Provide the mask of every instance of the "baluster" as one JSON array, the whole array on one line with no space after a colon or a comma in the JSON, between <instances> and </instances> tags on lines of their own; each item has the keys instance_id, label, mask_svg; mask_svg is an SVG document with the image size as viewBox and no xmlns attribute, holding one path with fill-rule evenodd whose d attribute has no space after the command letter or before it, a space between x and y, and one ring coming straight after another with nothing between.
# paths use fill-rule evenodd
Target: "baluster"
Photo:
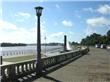
<instances>
[{"instance_id":1,"label":"baluster","mask_svg":"<svg viewBox=\"0 0 110 82\"><path fill-rule=\"evenodd\" d=\"M27 73L28 70L28 64L26 62L25 66L26 64L25 69Z\"/></svg>"},{"instance_id":2,"label":"baluster","mask_svg":"<svg viewBox=\"0 0 110 82\"><path fill-rule=\"evenodd\" d=\"M34 71L34 62L32 62L32 67Z\"/></svg>"},{"instance_id":3,"label":"baluster","mask_svg":"<svg viewBox=\"0 0 110 82\"><path fill-rule=\"evenodd\" d=\"M34 70L33 63L32 61L31 68L33 70Z\"/></svg>"},{"instance_id":4,"label":"baluster","mask_svg":"<svg viewBox=\"0 0 110 82\"><path fill-rule=\"evenodd\" d=\"M35 60L34 64L35 70L37 67L36 62Z\"/></svg>"},{"instance_id":5,"label":"baluster","mask_svg":"<svg viewBox=\"0 0 110 82\"><path fill-rule=\"evenodd\" d=\"M29 66L29 64L27 64L28 71L30 71Z\"/></svg>"},{"instance_id":6,"label":"baluster","mask_svg":"<svg viewBox=\"0 0 110 82\"><path fill-rule=\"evenodd\" d=\"M24 69L24 64L23 65L22 63L21 68L23 74L25 70Z\"/></svg>"},{"instance_id":7,"label":"baluster","mask_svg":"<svg viewBox=\"0 0 110 82\"><path fill-rule=\"evenodd\" d=\"M29 63L29 69L31 72L31 63Z\"/></svg>"},{"instance_id":8,"label":"baluster","mask_svg":"<svg viewBox=\"0 0 110 82\"><path fill-rule=\"evenodd\" d=\"M20 68L19 70L20 65L17 66L18 76L20 73Z\"/></svg>"},{"instance_id":9,"label":"baluster","mask_svg":"<svg viewBox=\"0 0 110 82\"><path fill-rule=\"evenodd\" d=\"M15 73L17 76L17 66L15 66Z\"/></svg>"},{"instance_id":10,"label":"baluster","mask_svg":"<svg viewBox=\"0 0 110 82\"><path fill-rule=\"evenodd\" d=\"M27 71L26 70L26 66L27 65L23 64L23 72Z\"/></svg>"},{"instance_id":11,"label":"baluster","mask_svg":"<svg viewBox=\"0 0 110 82\"><path fill-rule=\"evenodd\" d=\"M21 75L22 70L21 69L21 65L19 65L19 71Z\"/></svg>"},{"instance_id":12,"label":"baluster","mask_svg":"<svg viewBox=\"0 0 110 82\"><path fill-rule=\"evenodd\" d=\"M3 80L6 79L6 75L5 70L6 68L5 67L1 67L1 75Z\"/></svg>"},{"instance_id":13,"label":"baluster","mask_svg":"<svg viewBox=\"0 0 110 82\"><path fill-rule=\"evenodd\" d=\"M31 69L32 70L33 70L32 63L32 61L30 65Z\"/></svg>"},{"instance_id":14,"label":"baluster","mask_svg":"<svg viewBox=\"0 0 110 82\"><path fill-rule=\"evenodd\" d=\"M18 75L18 66L15 67L16 71L16 75Z\"/></svg>"}]
</instances>

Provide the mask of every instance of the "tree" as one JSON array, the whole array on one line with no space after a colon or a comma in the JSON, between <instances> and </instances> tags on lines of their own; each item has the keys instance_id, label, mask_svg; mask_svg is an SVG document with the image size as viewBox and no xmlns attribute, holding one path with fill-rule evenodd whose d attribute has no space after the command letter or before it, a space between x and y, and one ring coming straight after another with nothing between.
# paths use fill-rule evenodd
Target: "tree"
<instances>
[{"instance_id":1,"label":"tree","mask_svg":"<svg viewBox=\"0 0 110 82\"><path fill-rule=\"evenodd\" d=\"M107 41L109 45L110 43L110 30L108 30L107 35Z\"/></svg>"},{"instance_id":2,"label":"tree","mask_svg":"<svg viewBox=\"0 0 110 82\"><path fill-rule=\"evenodd\" d=\"M108 30L107 35L107 37L110 37L110 30Z\"/></svg>"},{"instance_id":3,"label":"tree","mask_svg":"<svg viewBox=\"0 0 110 82\"><path fill-rule=\"evenodd\" d=\"M107 36L103 35L105 36L101 36L100 44L108 44L108 41Z\"/></svg>"},{"instance_id":4,"label":"tree","mask_svg":"<svg viewBox=\"0 0 110 82\"><path fill-rule=\"evenodd\" d=\"M5 47L18 46L26 46L26 44L22 43L1 43L1 47Z\"/></svg>"},{"instance_id":5,"label":"tree","mask_svg":"<svg viewBox=\"0 0 110 82\"><path fill-rule=\"evenodd\" d=\"M73 41L71 44L74 45L79 45L79 43Z\"/></svg>"},{"instance_id":6,"label":"tree","mask_svg":"<svg viewBox=\"0 0 110 82\"><path fill-rule=\"evenodd\" d=\"M94 33L92 34L91 35L86 37L87 38L82 39L81 44L86 45L91 45L100 44L101 36L102 35Z\"/></svg>"}]
</instances>

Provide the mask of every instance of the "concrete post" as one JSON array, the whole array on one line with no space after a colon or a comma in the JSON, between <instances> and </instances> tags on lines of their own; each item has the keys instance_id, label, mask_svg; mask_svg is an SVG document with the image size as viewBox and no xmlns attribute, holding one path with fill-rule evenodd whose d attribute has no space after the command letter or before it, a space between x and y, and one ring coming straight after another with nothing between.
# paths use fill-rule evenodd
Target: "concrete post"
<instances>
[{"instance_id":1,"label":"concrete post","mask_svg":"<svg viewBox=\"0 0 110 82\"><path fill-rule=\"evenodd\" d=\"M64 51L68 50L67 49L67 38L65 34L64 36Z\"/></svg>"}]
</instances>

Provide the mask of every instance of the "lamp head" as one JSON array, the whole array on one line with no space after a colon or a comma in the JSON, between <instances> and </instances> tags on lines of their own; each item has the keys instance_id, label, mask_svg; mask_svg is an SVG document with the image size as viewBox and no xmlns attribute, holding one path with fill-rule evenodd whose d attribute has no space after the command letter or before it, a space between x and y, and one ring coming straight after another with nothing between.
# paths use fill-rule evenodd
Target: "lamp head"
<instances>
[{"instance_id":1,"label":"lamp head","mask_svg":"<svg viewBox=\"0 0 110 82\"><path fill-rule=\"evenodd\" d=\"M36 11L36 15L39 16L43 15L42 14L43 7L37 6L39 7L35 7Z\"/></svg>"}]
</instances>

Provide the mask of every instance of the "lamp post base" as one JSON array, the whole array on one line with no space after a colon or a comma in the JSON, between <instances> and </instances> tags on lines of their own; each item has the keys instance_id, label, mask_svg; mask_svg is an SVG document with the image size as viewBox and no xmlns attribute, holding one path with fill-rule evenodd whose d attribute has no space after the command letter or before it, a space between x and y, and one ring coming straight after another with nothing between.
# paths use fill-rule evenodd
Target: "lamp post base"
<instances>
[{"instance_id":1,"label":"lamp post base","mask_svg":"<svg viewBox=\"0 0 110 82\"><path fill-rule=\"evenodd\" d=\"M2 56L0 56L0 65L2 65Z\"/></svg>"},{"instance_id":2,"label":"lamp post base","mask_svg":"<svg viewBox=\"0 0 110 82\"><path fill-rule=\"evenodd\" d=\"M40 77L43 75L42 68L42 62L41 61L35 65L37 66L36 69L36 74L39 78Z\"/></svg>"}]
</instances>

